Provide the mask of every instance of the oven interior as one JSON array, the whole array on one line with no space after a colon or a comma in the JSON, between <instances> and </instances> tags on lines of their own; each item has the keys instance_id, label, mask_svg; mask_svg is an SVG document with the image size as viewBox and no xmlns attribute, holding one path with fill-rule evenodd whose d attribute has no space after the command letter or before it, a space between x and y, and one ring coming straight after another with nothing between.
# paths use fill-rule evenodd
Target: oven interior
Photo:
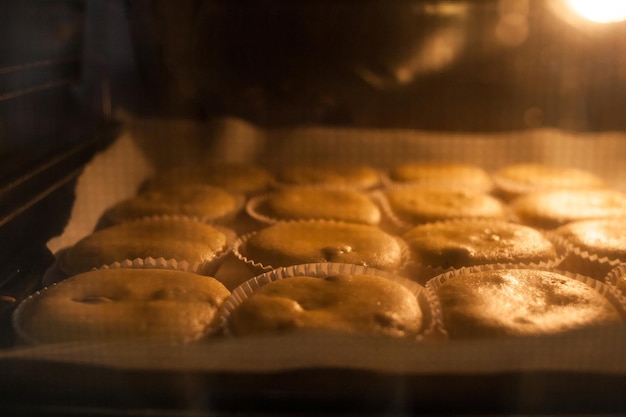
<instances>
[{"instance_id":1,"label":"oven interior","mask_svg":"<svg viewBox=\"0 0 626 417\"><path fill-rule=\"evenodd\" d=\"M239 0L235 1L97 0L9 0L0 3L0 237L0 346L3 350L0 405L17 414L74 414L86 411L124 415L158 409L160 413L314 413L407 415L421 413L612 413L626 410L619 388L626 376L617 347L624 345L624 331L592 332L581 336L490 345L514 360L527 351L540 365L525 363L518 368L468 366L467 361L447 360L458 354L483 362L490 353L480 344L455 345L441 352L429 345L417 352L384 343L373 348L405 359L400 368L367 370L368 357L357 358L350 369L322 360L323 366L281 366L271 354L283 340L261 340L250 346L223 346L255 353L261 358L248 369L211 363L204 369L151 369L89 360L94 351L73 352L81 359L69 362L62 351L26 354L16 345L10 318L17 304L42 286L41 279L54 260L54 248L49 245L66 231L77 202L96 197L79 195L81 179L115 172L115 165L88 176L87 168L134 138L122 159L134 180L187 158L206 158L277 165L286 161L367 162L383 168L398 160L472 160L491 170L511 162L532 161L590 169L611 178L616 188L626 188L621 158L626 156L626 122L622 113L626 105L626 23L619 21L618 10L609 11L610 23L598 23L577 15L574 1L490 0L486 1L370 0ZM340 339L329 341L307 341L327 354L350 355L348 349L365 341ZM552 367L546 365L562 348L571 362L586 357L590 364L562 362ZM130 191L135 182L109 195L120 198ZM191 350L185 354L200 362L204 353ZM165 352L164 357L175 361L182 352ZM264 371L263 361L272 362L276 368ZM137 166L128 165L136 156Z\"/></svg>"}]
</instances>

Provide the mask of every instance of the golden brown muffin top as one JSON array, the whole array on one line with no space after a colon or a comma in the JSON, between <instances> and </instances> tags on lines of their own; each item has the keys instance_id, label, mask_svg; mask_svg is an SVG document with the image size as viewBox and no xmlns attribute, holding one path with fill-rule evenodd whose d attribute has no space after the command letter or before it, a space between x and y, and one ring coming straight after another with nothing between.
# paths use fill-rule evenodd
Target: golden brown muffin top
<instances>
[{"instance_id":1,"label":"golden brown muffin top","mask_svg":"<svg viewBox=\"0 0 626 417\"><path fill-rule=\"evenodd\" d=\"M237 211L241 205L241 200L231 192L216 187L201 185L181 185L183 186L149 190L118 203L106 210L100 223L104 225L110 225L146 217L165 215L177 215L193 217L205 221L215 220Z\"/></svg>"},{"instance_id":2,"label":"golden brown muffin top","mask_svg":"<svg viewBox=\"0 0 626 417\"><path fill-rule=\"evenodd\" d=\"M468 273L462 273L445 281L437 291L441 306L444 325L451 338L470 338L492 336L522 336L550 334L596 325L618 323L622 321L620 314L608 300L594 289L582 282L554 272L525 269L502 270Z\"/></svg>"},{"instance_id":3,"label":"golden brown muffin top","mask_svg":"<svg viewBox=\"0 0 626 417\"><path fill-rule=\"evenodd\" d=\"M606 257L610 260L621 260L626 261L626 218L591 220L575 222L559 227L554 231L555 235L561 237L566 242L574 247L600 257Z\"/></svg>"},{"instance_id":4,"label":"golden brown muffin top","mask_svg":"<svg viewBox=\"0 0 626 417\"><path fill-rule=\"evenodd\" d=\"M506 207L501 201L487 194L457 189L447 189L442 187L422 186L418 187L403 187L386 190L385 195L389 208L398 219L410 224L418 224L436 221L464 218L483 218L502 219L506 217Z\"/></svg>"},{"instance_id":5,"label":"golden brown muffin top","mask_svg":"<svg viewBox=\"0 0 626 417\"><path fill-rule=\"evenodd\" d=\"M393 270L401 266L403 259L402 249L399 239L373 226L346 223L341 222L308 221L278 223L260 230L254 234L246 241L241 249L243 255L253 261L272 267L287 266L310 263L330 262L354 264L387 270Z\"/></svg>"},{"instance_id":6,"label":"golden brown muffin top","mask_svg":"<svg viewBox=\"0 0 626 417\"><path fill-rule=\"evenodd\" d=\"M553 244L539 232L532 228L503 221L483 220L454 221L433 223L417 226L411 229L402 236L407 243L415 260L421 265L446 268L457 268L468 266L502 263L512 263L516 264L557 260L557 253Z\"/></svg>"},{"instance_id":7,"label":"golden brown muffin top","mask_svg":"<svg viewBox=\"0 0 626 417\"><path fill-rule=\"evenodd\" d=\"M554 190L528 194L517 199L511 203L512 212L518 222L531 226L544 229L552 229L571 222L584 220L621 217L626 216L626 193L615 190L603 189Z\"/></svg>"},{"instance_id":8,"label":"golden brown muffin top","mask_svg":"<svg viewBox=\"0 0 626 417\"><path fill-rule=\"evenodd\" d=\"M517 164L506 166L495 172L493 176L496 186L505 194L512 198L526 193L547 190L558 189L600 188L605 187L605 181L593 173L579 169L567 167L560 167L541 164L536 164L529 163L525 164Z\"/></svg>"},{"instance_id":9,"label":"golden brown muffin top","mask_svg":"<svg viewBox=\"0 0 626 417\"><path fill-rule=\"evenodd\" d=\"M282 279L263 286L238 306L232 313L229 320L230 330L237 335L242 335L284 331L291 331L297 329L322 329L345 332L402 337L416 335L422 326L423 314L414 294L400 284L386 278L367 275L337 275L324 278L302 276Z\"/></svg>"},{"instance_id":10,"label":"golden brown muffin top","mask_svg":"<svg viewBox=\"0 0 626 417\"><path fill-rule=\"evenodd\" d=\"M352 187L362 189L372 188L378 186L380 182L380 176L378 171L372 167L360 165L309 165L301 164L299 165L287 165L280 168L276 174L276 178L279 183L289 185L320 185L329 186Z\"/></svg>"},{"instance_id":11,"label":"golden brown muffin top","mask_svg":"<svg viewBox=\"0 0 626 417\"><path fill-rule=\"evenodd\" d=\"M200 263L211 261L227 247L227 237L224 232L210 225L195 221L179 219L144 219L117 225L97 231L85 237L68 249L60 259L60 268L67 274L71 275L130 259L161 258Z\"/></svg>"},{"instance_id":12,"label":"golden brown muffin top","mask_svg":"<svg viewBox=\"0 0 626 417\"><path fill-rule=\"evenodd\" d=\"M306 220L313 219L336 220L357 223L376 225L380 222L381 215L378 206L367 196L355 190L306 187L297 187L274 192L266 196L256 208L255 212L272 219L279 220Z\"/></svg>"},{"instance_id":13,"label":"golden brown muffin top","mask_svg":"<svg viewBox=\"0 0 626 417\"><path fill-rule=\"evenodd\" d=\"M489 174L480 167L472 165L457 163L406 163L392 168L389 172L389 176L392 181L405 183L410 182L436 183L439 184L489 191L493 185Z\"/></svg>"},{"instance_id":14,"label":"golden brown muffin top","mask_svg":"<svg viewBox=\"0 0 626 417\"><path fill-rule=\"evenodd\" d=\"M87 272L70 278L44 290L20 306L16 316L19 329L31 340L42 343L50 343L74 341L102 341L135 340L178 342L187 342L200 339L215 322L217 309L230 293L220 282L213 278L179 271L132 269L112 269Z\"/></svg>"},{"instance_id":15,"label":"golden brown muffin top","mask_svg":"<svg viewBox=\"0 0 626 417\"><path fill-rule=\"evenodd\" d=\"M143 184L141 191L157 188L162 188L177 187L183 185L196 184L209 185L226 189L227 190L249 194L266 190L269 186L272 178L268 171L258 166L252 164L226 163L211 162L203 165L178 166L156 174L153 178L151 178Z\"/></svg>"}]
</instances>

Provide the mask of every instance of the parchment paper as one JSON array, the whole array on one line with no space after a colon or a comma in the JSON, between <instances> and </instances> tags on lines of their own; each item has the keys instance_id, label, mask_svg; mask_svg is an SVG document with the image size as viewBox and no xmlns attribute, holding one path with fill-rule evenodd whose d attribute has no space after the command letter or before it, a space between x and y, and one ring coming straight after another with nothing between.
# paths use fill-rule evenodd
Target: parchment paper
<instances>
[{"instance_id":1,"label":"parchment paper","mask_svg":"<svg viewBox=\"0 0 626 417\"><path fill-rule=\"evenodd\" d=\"M514 162L538 162L586 169L601 175L614 188L626 190L626 135L620 133L576 134L552 130L540 130L492 134L462 134L385 130L360 130L313 127L262 130L239 120L227 119L203 124L185 120L132 120L111 147L96 156L86 168L77 185L77 196L71 220L63 234L48 243L53 252L68 246L92 231L101 213L113 203L134 194L138 185L154 172L185 161L220 160L257 163L270 168L289 162L340 162L365 163L383 169L405 161L453 161L475 163L490 171ZM92 364L126 369L270 372L287 369L329 367L415 374L473 373L545 370L587 371L626 374L626 361L622 360L626 345L626 326L593 329L564 335L537 338L418 343L352 336L307 334L238 339L226 338L191 345L99 344L69 344L28 347L20 346L0 352L0 359L32 359L46 361ZM230 258L216 274L231 288L249 277L251 272Z\"/></svg>"}]
</instances>

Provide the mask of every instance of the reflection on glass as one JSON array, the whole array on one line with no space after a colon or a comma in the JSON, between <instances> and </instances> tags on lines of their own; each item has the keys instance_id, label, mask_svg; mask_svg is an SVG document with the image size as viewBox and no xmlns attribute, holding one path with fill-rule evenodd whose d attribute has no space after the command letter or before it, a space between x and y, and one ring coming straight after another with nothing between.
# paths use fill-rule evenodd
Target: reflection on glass
<instances>
[{"instance_id":1,"label":"reflection on glass","mask_svg":"<svg viewBox=\"0 0 626 417\"><path fill-rule=\"evenodd\" d=\"M626 20L626 2L621 0L565 0L566 5L573 11L582 17L590 21L598 23L612 23Z\"/></svg>"},{"instance_id":2,"label":"reflection on glass","mask_svg":"<svg viewBox=\"0 0 626 417\"><path fill-rule=\"evenodd\" d=\"M401 2L391 7L366 9L361 18L361 22L370 22L382 37L370 39L364 55L357 55L352 66L355 73L368 84L378 89L392 89L408 85L420 76L442 70L454 63L462 52L467 39L468 11L467 4L444 1L439 3L415 4ZM380 16L386 16L387 21ZM362 42L368 42L366 37Z\"/></svg>"}]
</instances>

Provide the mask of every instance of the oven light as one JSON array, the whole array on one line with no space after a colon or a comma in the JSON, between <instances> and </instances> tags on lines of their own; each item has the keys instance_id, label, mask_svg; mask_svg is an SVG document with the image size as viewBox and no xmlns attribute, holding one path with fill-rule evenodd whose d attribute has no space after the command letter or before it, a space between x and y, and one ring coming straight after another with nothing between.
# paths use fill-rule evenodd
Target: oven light
<instances>
[{"instance_id":1,"label":"oven light","mask_svg":"<svg viewBox=\"0 0 626 417\"><path fill-rule=\"evenodd\" d=\"M565 0L566 5L573 11L580 16L590 21L598 23L612 23L626 20L626 2L621 0Z\"/></svg>"}]
</instances>

